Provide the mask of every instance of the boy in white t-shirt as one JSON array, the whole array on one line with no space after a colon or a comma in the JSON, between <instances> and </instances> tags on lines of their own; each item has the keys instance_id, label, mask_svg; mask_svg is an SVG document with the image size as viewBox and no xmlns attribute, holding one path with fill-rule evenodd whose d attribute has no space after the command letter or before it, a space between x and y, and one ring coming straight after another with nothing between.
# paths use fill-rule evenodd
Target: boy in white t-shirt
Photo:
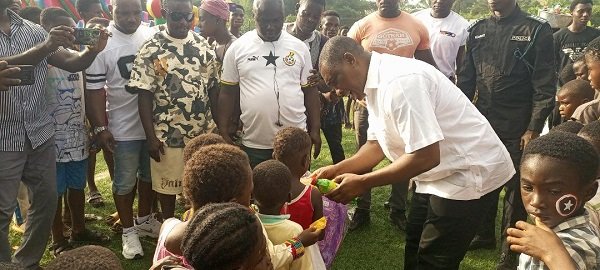
<instances>
[{"instance_id":1,"label":"boy in white t-shirt","mask_svg":"<svg viewBox=\"0 0 600 270\"><path fill-rule=\"evenodd\" d=\"M467 29L469 25L468 21L458 14L451 10L454 0L431 0L430 7L412 14L418 19L427 27L429 33L431 50L436 63L440 71L454 82L456 73L460 68L464 53L466 41L468 37Z\"/></svg>"},{"instance_id":2,"label":"boy in white t-shirt","mask_svg":"<svg viewBox=\"0 0 600 270\"><path fill-rule=\"evenodd\" d=\"M48 110L54 121L55 131L55 137L58 203L52 229L52 235L53 243L51 247L52 253L56 256L72 247L70 242L77 242L96 243L108 240L108 238L99 233L86 228L84 212L85 200L86 172L88 153L87 130L85 124L85 115L83 77L82 72L72 73L49 65L46 80L46 92L48 99ZM59 25L74 27L75 23L68 13L64 10L59 8L47 8L41 14L42 27L47 31ZM69 208L65 211L72 223L71 227L72 231L69 242L65 237L62 210L63 195L67 197Z\"/></svg>"},{"instance_id":3,"label":"boy in white t-shirt","mask_svg":"<svg viewBox=\"0 0 600 270\"><path fill-rule=\"evenodd\" d=\"M301 41L282 30L284 19L282 0L255 0L254 11L257 29L247 33L233 43L225 56L221 80L222 88L219 96L218 113L218 122L221 135L229 142L233 142L228 134L230 118L232 114L236 95L240 95L241 119L243 126L242 144L245 151L249 156L252 168L261 162L272 158L272 142L276 132L285 127L296 127L307 130L315 147L315 156L319 154L321 141L320 136L320 100L316 89L308 80L312 66L310 53L306 45Z\"/></svg>"},{"instance_id":4,"label":"boy in white t-shirt","mask_svg":"<svg viewBox=\"0 0 600 270\"><path fill-rule=\"evenodd\" d=\"M137 93L130 93L125 87L130 77L131 67L139 48L153 33L152 29L140 25L141 21L140 16L142 9L140 2L136 0L114 0L113 5L113 21L108 28L112 35L108 42L106 49L100 54L86 72L86 76L89 119L94 129L94 133L100 146L106 151L113 152L115 164L115 173L112 190L116 206L123 228L123 256L128 259L138 258L144 255L138 235L144 235L157 238L161 224L151 216L151 209L153 198L150 171L150 160L144 131L141 124L138 109ZM136 183L139 191L138 217L134 222L133 211L134 190Z\"/></svg>"}]
</instances>

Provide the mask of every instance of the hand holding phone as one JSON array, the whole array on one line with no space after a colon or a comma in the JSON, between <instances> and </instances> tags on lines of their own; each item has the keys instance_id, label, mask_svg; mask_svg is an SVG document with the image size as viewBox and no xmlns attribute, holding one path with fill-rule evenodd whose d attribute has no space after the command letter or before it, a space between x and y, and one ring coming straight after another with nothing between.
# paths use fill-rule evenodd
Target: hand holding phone
<instances>
[{"instance_id":1,"label":"hand holding phone","mask_svg":"<svg viewBox=\"0 0 600 270\"><path fill-rule=\"evenodd\" d=\"M97 44L99 40L101 32L101 30L93 28L74 28L73 36L75 37L75 41L74 42L75 44L88 45L93 46Z\"/></svg>"},{"instance_id":2,"label":"hand holding phone","mask_svg":"<svg viewBox=\"0 0 600 270\"><path fill-rule=\"evenodd\" d=\"M0 61L0 91L8 91L10 86L26 85L33 84L34 80L33 66L9 66L6 61ZM26 76L25 80L21 79Z\"/></svg>"}]
</instances>

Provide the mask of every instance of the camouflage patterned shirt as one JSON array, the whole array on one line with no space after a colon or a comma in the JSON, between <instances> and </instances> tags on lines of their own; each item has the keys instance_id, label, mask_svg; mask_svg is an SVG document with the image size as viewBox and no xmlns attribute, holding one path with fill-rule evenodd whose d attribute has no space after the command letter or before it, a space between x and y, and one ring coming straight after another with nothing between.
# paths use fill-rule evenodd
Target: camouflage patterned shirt
<instances>
[{"instance_id":1,"label":"camouflage patterned shirt","mask_svg":"<svg viewBox=\"0 0 600 270\"><path fill-rule=\"evenodd\" d=\"M170 37L164 30L157 33L141 47L134 62L128 87L134 87L154 93L154 104L153 111L156 136L169 147L183 148L188 140L204 133L210 132L216 127L211 114L208 90L217 85L218 66L214 52L206 40L191 31L186 39L177 39Z\"/></svg>"}]
</instances>

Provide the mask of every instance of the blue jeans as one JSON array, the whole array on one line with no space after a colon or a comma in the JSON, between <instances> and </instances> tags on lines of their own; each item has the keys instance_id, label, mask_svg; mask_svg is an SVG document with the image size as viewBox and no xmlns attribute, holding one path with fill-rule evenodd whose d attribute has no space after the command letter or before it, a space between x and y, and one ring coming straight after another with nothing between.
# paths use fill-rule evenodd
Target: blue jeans
<instances>
[{"instance_id":1,"label":"blue jeans","mask_svg":"<svg viewBox=\"0 0 600 270\"><path fill-rule=\"evenodd\" d=\"M117 141L114 151L115 177L114 175L112 190L115 195L125 195L131 193L134 189L136 185L137 179L151 184L150 163L150 158L147 145L146 140L137 140L135 141Z\"/></svg>"}]
</instances>

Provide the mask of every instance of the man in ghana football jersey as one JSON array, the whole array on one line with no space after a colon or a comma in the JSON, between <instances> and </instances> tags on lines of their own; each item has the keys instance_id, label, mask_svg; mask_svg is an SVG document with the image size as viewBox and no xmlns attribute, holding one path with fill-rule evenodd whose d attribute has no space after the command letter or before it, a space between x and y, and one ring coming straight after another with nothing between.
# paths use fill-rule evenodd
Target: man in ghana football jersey
<instances>
[{"instance_id":1,"label":"man in ghana football jersey","mask_svg":"<svg viewBox=\"0 0 600 270\"><path fill-rule=\"evenodd\" d=\"M462 16L451 10L455 0L432 0L430 4L430 8L412 14L418 19L427 27L429 33L431 50L436 63L440 71L454 82L456 77L456 71L460 69L463 59L466 41L468 34L467 30L469 23Z\"/></svg>"},{"instance_id":2,"label":"man in ghana football jersey","mask_svg":"<svg viewBox=\"0 0 600 270\"><path fill-rule=\"evenodd\" d=\"M112 190L115 203L123 228L122 240L123 244L123 256L128 259L144 256L138 234L157 238L161 224L151 216L151 208L153 200L153 194L150 173L150 160L144 130L140 122L137 93L129 93L125 87L130 77L130 69L139 48L153 33L148 27L140 26L141 20L140 14L142 10L140 2L136 0L114 0L113 5L113 15L114 21L108 28L112 33L106 49L86 71L86 101L89 120L94 128L94 133L102 149L113 153L115 164L115 176L113 180ZM133 213L133 204L136 181L139 193L138 210L138 218L134 221Z\"/></svg>"},{"instance_id":3,"label":"man in ghana football jersey","mask_svg":"<svg viewBox=\"0 0 600 270\"><path fill-rule=\"evenodd\" d=\"M1 0L0 6L0 59L11 65L34 65L35 82L31 85L9 87L7 91L0 91L0 181L2 188L0 195L0 262L10 261L12 250L8 240L10 220L14 212L19 185L22 181L28 188L32 200L22 244L14 255L13 261L28 269L39 269L38 264L46 248L57 203L56 184L56 162L54 140L54 127L52 119L48 112L45 90L45 81L49 65L73 72L81 71L89 66L106 44L108 33L102 32L100 41L96 46L85 48L82 52L72 53L61 48L73 47L73 29L65 26L54 27L49 34L41 27L23 19L8 8L13 1Z\"/></svg>"},{"instance_id":4,"label":"man in ghana football jersey","mask_svg":"<svg viewBox=\"0 0 600 270\"><path fill-rule=\"evenodd\" d=\"M430 48L429 34L425 26L411 14L400 10L399 5L399 0L376 0L377 10L355 23L348 32L348 37L352 38L367 50L411 58L415 58L436 66ZM391 222L400 229L404 229L406 224L405 208L408 189L408 182L399 182L392 185L392 189L389 201ZM357 200L357 210L348 229L352 230L370 222L371 191L369 190ZM355 106L356 110L354 115L358 146L360 147L367 141L366 137L368 126L368 110L358 102Z\"/></svg>"},{"instance_id":5,"label":"man in ghana football jersey","mask_svg":"<svg viewBox=\"0 0 600 270\"><path fill-rule=\"evenodd\" d=\"M232 44L225 57L223 65L222 88L219 97L217 121L221 135L230 143L232 138L227 133L236 95L240 95L241 119L243 126L242 144L251 161L252 166L272 158L272 143L275 133L282 128L290 126L307 130L314 145L314 157L318 156L321 144L320 133L320 108L318 92L308 81L312 66L310 52L303 42L283 31L284 13L283 0L255 0L253 6L257 29L245 34Z\"/></svg>"}]
</instances>

